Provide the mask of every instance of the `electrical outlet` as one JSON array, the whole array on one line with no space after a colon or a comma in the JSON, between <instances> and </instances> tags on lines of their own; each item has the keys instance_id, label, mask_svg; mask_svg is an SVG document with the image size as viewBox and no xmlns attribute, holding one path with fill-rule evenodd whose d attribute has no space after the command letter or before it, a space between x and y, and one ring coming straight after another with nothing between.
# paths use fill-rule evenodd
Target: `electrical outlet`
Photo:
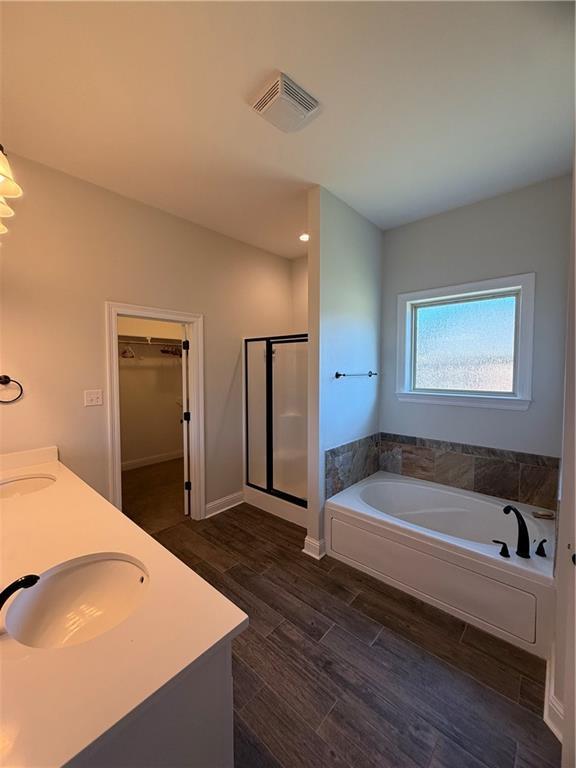
<instances>
[{"instance_id":1,"label":"electrical outlet","mask_svg":"<svg viewBox=\"0 0 576 768\"><path fill-rule=\"evenodd\" d=\"M84 407L95 406L102 406L103 402L103 394L101 389L95 389L91 390L84 390Z\"/></svg>"}]
</instances>

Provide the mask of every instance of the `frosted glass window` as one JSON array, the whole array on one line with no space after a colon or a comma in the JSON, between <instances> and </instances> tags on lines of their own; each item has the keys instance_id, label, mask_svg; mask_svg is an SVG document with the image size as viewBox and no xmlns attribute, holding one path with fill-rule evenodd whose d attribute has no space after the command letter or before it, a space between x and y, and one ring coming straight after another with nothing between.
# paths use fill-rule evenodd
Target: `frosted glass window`
<instances>
[{"instance_id":1,"label":"frosted glass window","mask_svg":"<svg viewBox=\"0 0 576 768\"><path fill-rule=\"evenodd\" d=\"M462 392L514 394L515 388L516 322L518 294L477 297L472 299L443 301L413 305L413 390L431 390L451 392Z\"/></svg>"},{"instance_id":2,"label":"frosted glass window","mask_svg":"<svg viewBox=\"0 0 576 768\"><path fill-rule=\"evenodd\" d=\"M474 298L463 301L449 301L430 304L414 305L413 390L437 390L451 392L482 392L514 394L514 360L516 336L516 295Z\"/></svg>"},{"instance_id":3,"label":"frosted glass window","mask_svg":"<svg viewBox=\"0 0 576 768\"><path fill-rule=\"evenodd\" d=\"M492 278L472 283L431 288L398 295L396 370L396 395L399 401L423 404L523 410L528 410L532 401L532 370L536 273L526 274Z\"/></svg>"}]
</instances>

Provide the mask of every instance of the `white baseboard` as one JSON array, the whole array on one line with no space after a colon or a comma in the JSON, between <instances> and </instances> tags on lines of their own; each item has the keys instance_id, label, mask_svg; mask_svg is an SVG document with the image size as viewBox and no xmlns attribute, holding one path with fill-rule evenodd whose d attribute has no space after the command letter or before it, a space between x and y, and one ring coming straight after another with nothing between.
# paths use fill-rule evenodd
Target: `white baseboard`
<instances>
[{"instance_id":1,"label":"white baseboard","mask_svg":"<svg viewBox=\"0 0 576 768\"><path fill-rule=\"evenodd\" d=\"M313 558L319 560L326 554L326 546L324 538L320 540L307 536L305 540L304 547L302 551Z\"/></svg>"},{"instance_id":2,"label":"white baseboard","mask_svg":"<svg viewBox=\"0 0 576 768\"><path fill-rule=\"evenodd\" d=\"M122 471L134 469L179 458L183 456L182 450L170 452L126 461L122 461Z\"/></svg>"},{"instance_id":3,"label":"white baseboard","mask_svg":"<svg viewBox=\"0 0 576 768\"><path fill-rule=\"evenodd\" d=\"M206 509L205 518L210 517L238 505L244 501L244 492L239 491L206 504Z\"/></svg>"},{"instance_id":4,"label":"white baseboard","mask_svg":"<svg viewBox=\"0 0 576 768\"><path fill-rule=\"evenodd\" d=\"M244 486L244 501L269 513L296 524L305 528L307 527L307 509L269 494L262 492L248 486Z\"/></svg>"},{"instance_id":5,"label":"white baseboard","mask_svg":"<svg viewBox=\"0 0 576 768\"><path fill-rule=\"evenodd\" d=\"M550 695L545 702L544 717L544 721L552 731L558 740L562 743L562 736L564 716L564 709L562 704L555 696Z\"/></svg>"},{"instance_id":6,"label":"white baseboard","mask_svg":"<svg viewBox=\"0 0 576 768\"><path fill-rule=\"evenodd\" d=\"M562 702L555 696L554 691L555 665L555 649L553 645L551 656L547 663L545 692L544 711L543 718L545 722L560 742L562 742L563 725L564 717L564 708Z\"/></svg>"}]
</instances>

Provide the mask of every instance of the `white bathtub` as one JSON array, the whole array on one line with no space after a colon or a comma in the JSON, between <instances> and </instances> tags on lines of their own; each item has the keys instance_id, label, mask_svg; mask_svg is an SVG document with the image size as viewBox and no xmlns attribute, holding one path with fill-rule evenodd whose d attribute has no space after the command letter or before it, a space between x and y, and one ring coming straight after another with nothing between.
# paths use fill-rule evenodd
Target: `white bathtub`
<instances>
[{"instance_id":1,"label":"white bathtub","mask_svg":"<svg viewBox=\"0 0 576 768\"><path fill-rule=\"evenodd\" d=\"M378 473L330 498L326 503L326 535L329 554L493 634L542 657L548 657L554 609L554 585L553 574L555 521L536 519L532 514L539 509L529 505L511 502L522 512L529 530L533 557L524 560L515 554L518 531L515 515L503 515L506 500L383 472ZM510 551L510 559L501 558L499 545L492 543L492 539L507 541ZM534 555L536 543L547 538L545 558Z\"/></svg>"}]
</instances>

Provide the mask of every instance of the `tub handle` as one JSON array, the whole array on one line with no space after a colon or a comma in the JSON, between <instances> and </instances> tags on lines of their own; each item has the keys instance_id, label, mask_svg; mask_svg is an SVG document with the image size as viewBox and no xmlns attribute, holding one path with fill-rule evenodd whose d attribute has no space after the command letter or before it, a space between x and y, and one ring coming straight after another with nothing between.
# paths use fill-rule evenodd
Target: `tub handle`
<instances>
[{"instance_id":1,"label":"tub handle","mask_svg":"<svg viewBox=\"0 0 576 768\"><path fill-rule=\"evenodd\" d=\"M499 553L501 557L508 558L510 557L508 546L506 542L501 541L497 540L493 540L493 543L500 544L501 546L500 553Z\"/></svg>"},{"instance_id":2,"label":"tub handle","mask_svg":"<svg viewBox=\"0 0 576 768\"><path fill-rule=\"evenodd\" d=\"M544 546L544 545L547 541L546 537L540 541L540 542L537 547L536 550L535 554L542 557L546 557L546 552Z\"/></svg>"}]
</instances>

